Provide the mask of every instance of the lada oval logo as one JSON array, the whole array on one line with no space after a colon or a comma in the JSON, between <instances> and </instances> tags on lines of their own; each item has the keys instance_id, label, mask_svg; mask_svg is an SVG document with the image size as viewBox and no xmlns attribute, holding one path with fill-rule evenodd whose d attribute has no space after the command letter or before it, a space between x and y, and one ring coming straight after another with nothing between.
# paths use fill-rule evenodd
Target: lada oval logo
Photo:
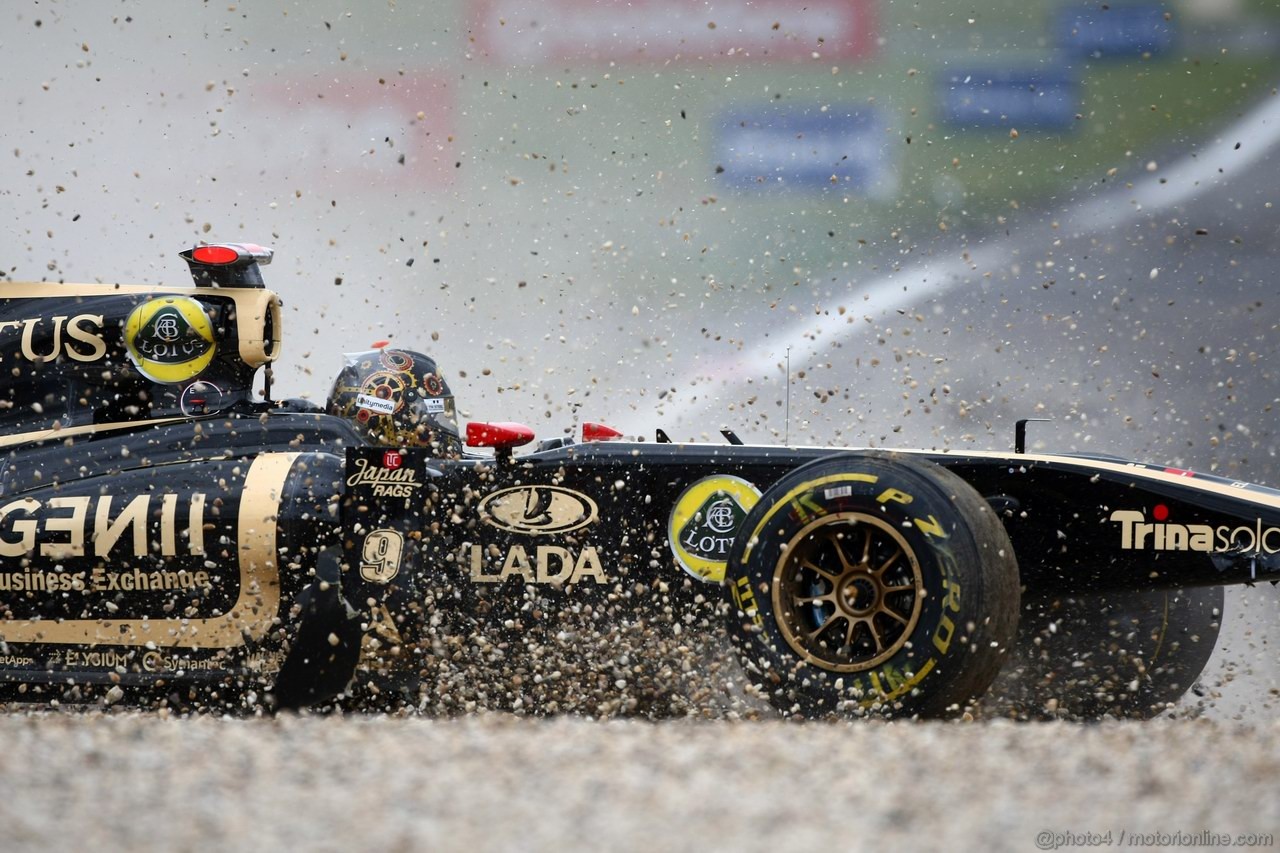
<instances>
[{"instance_id":1,"label":"lada oval logo","mask_svg":"<svg viewBox=\"0 0 1280 853\"><path fill-rule=\"evenodd\" d=\"M477 507L481 518L487 524L509 532L530 535L559 534L582 528L596 519L598 510L594 501L586 495L563 487L544 485L529 485L503 489L486 496Z\"/></svg>"}]
</instances>

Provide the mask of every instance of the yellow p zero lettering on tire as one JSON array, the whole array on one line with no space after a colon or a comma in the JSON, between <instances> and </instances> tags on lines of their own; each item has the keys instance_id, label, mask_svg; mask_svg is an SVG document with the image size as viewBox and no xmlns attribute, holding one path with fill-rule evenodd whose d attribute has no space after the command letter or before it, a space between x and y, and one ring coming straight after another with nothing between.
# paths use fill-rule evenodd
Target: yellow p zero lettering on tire
<instances>
[{"instance_id":1,"label":"yellow p zero lettering on tire","mask_svg":"<svg viewBox=\"0 0 1280 853\"><path fill-rule=\"evenodd\" d=\"M955 627L953 622L947 614L942 614L937 628L932 638L933 643L940 653L947 654L954 633Z\"/></svg>"},{"instance_id":2,"label":"yellow p zero lettering on tire","mask_svg":"<svg viewBox=\"0 0 1280 853\"><path fill-rule=\"evenodd\" d=\"M941 654L947 653L955 631L955 624L945 612L940 615L939 624L932 638L932 642ZM956 613L960 613L960 584L953 578L943 578L942 583L947 592L943 602L943 607Z\"/></svg>"},{"instance_id":3,"label":"yellow p zero lettering on tire","mask_svg":"<svg viewBox=\"0 0 1280 853\"><path fill-rule=\"evenodd\" d=\"M936 538L947 538L947 533L934 516L930 515L925 519L917 518L913 519L915 526L927 535Z\"/></svg>"},{"instance_id":4,"label":"yellow p zero lettering on tire","mask_svg":"<svg viewBox=\"0 0 1280 853\"><path fill-rule=\"evenodd\" d=\"M748 576L741 576L729 587L737 609L750 618L757 626L764 623L759 613L754 594Z\"/></svg>"},{"instance_id":5,"label":"yellow p zero lettering on tire","mask_svg":"<svg viewBox=\"0 0 1280 853\"><path fill-rule=\"evenodd\" d=\"M907 675L891 664L887 664L882 671L885 677L885 681L890 688L890 690L895 692L901 689L908 681Z\"/></svg>"},{"instance_id":6,"label":"yellow p zero lettering on tire","mask_svg":"<svg viewBox=\"0 0 1280 853\"><path fill-rule=\"evenodd\" d=\"M885 670L886 680L889 684L890 690L885 692L876 673L869 673L873 689L880 695L872 699L863 700L859 703L861 707L867 708L879 702L893 701L905 695L915 689L934 667L936 661L932 658L928 658L918 669L915 673L908 676L899 672L898 676L901 680L894 682L887 666Z\"/></svg>"},{"instance_id":7,"label":"yellow p zero lettering on tire","mask_svg":"<svg viewBox=\"0 0 1280 853\"><path fill-rule=\"evenodd\" d=\"M877 497L877 501L882 504L892 500L893 501L904 505L910 503L915 499L910 495L896 488L890 487Z\"/></svg>"},{"instance_id":8,"label":"yellow p zero lettering on tire","mask_svg":"<svg viewBox=\"0 0 1280 853\"><path fill-rule=\"evenodd\" d=\"M742 558L744 563L749 559L761 533L781 508L789 505L797 496L807 492L812 492L825 485L844 482L858 482L877 483L878 476L864 473L850 472L818 478L804 483L789 491L774 503L765 514L752 532Z\"/></svg>"},{"instance_id":9,"label":"yellow p zero lettering on tire","mask_svg":"<svg viewBox=\"0 0 1280 853\"><path fill-rule=\"evenodd\" d=\"M815 517L819 517L826 514L825 508L816 502L811 494L802 494L792 500L792 506L798 517L802 523L807 523Z\"/></svg>"},{"instance_id":10,"label":"yellow p zero lettering on tire","mask_svg":"<svg viewBox=\"0 0 1280 853\"><path fill-rule=\"evenodd\" d=\"M944 579L943 582L947 589L947 595L945 599L946 606L954 612L960 612L960 586L958 582L953 579L949 580Z\"/></svg>"}]
</instances>

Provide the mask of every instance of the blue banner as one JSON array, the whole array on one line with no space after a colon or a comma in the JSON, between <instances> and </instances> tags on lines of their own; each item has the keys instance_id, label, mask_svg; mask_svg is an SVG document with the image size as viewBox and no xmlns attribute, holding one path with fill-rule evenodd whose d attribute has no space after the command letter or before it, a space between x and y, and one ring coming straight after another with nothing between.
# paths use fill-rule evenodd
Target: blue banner
<instances>
[{"instance_id":1,"label":"blue banner","mask_svg":"<svg viewBox=\"0 0 1280 853\"><path fill-rule=\"evenodd\" d=\"M900 136L887 137L881 113L870 109L832 108L825 112L816 108L803 111L766 111L725 116L720 122L715 145L715 158L723 181L740 188L833 189L866 197L887 198L896 190L888 145L900 142Z\"/></svg>"},{"instance_id":2,"label":"blue banner","mask_svg":"<svg viewBox=\"0 0 1280 853\"><path fill-rule=\"evenodd\" d=\"M1174 42L1175 32L1172 18L1166 18L1166 6L1156 3L1135 3L1131 4L1108 4L1070 5L1059 10L1057 17L1057 33L1059 46L1073 53L1098 58L1132 58L1146 53L1155 54L1168 50Z\"/></svg>"},{"instance_id":3,"label":"blue banner","mask_svg":"<svg viewBox=\"0 0 1280 853\"><path fill-rule=\"evenodd\" d=\"M1066 69L1044 70L996 70L975 68L967 70L947 71L940 84L940 104L943 121L955 126L987 128L1035 128L1055 130L1068 130L1074 127L1080 101L1079 84Z\"/></svg>"}]
</instances>

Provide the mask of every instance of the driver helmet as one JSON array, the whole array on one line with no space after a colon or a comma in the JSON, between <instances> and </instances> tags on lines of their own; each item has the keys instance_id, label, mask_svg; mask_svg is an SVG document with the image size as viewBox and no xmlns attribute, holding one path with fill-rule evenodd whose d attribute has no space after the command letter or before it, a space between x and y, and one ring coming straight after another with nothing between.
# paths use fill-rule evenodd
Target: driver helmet
<instances>
[{"instance_id":1,"label":"driver helmet","mask_svg":"<svg viewBox=\"0 0 1280 853\"><path fill-rule=\"evenodd\" d=\"M399 349L382 348L370 351L344 355L344 365L335 382L327 404L328 412L348 420L375 445L398 448L428 447L437 455L459 455L462 447L456 420L455 401L434 360L420 353Z\"/></svg>"}]
</instances>

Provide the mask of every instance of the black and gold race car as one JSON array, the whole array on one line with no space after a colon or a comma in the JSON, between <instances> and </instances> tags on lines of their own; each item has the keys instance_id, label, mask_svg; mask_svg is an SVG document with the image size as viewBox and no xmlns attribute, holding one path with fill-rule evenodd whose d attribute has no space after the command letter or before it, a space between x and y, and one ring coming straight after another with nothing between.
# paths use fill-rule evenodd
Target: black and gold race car
<instances>
[{"instance_id":1,"label":"black and gold race car","mask_svg":"<svg viewBox=\"0 0 1280 853\"><path fill-rule=\"evenodd\" d=\"M479 708L663 716L768 708L792 715L949 715L983 702L997 713L1149 716L1167 707L1193 684L1215 646L1225 585L1280 579L1280 491L1111 457L1025 454L1022 423L1012 452L948 453L743 445L731 431L723 444L628 440L602 425L583 424L580 439L543 440L518 423L457 423L452 393L431 358L389 346L349 357L325 406L270 398L270 364L280 350L280 307L260 276L271 250L248 244L215 244L184 251L194 287L0 283L0 424L0 696L52 703L287 708L335 701L451 712ZM265 368L267 388L255 398L254 379Z\"/></svg>"}]
</instances>

